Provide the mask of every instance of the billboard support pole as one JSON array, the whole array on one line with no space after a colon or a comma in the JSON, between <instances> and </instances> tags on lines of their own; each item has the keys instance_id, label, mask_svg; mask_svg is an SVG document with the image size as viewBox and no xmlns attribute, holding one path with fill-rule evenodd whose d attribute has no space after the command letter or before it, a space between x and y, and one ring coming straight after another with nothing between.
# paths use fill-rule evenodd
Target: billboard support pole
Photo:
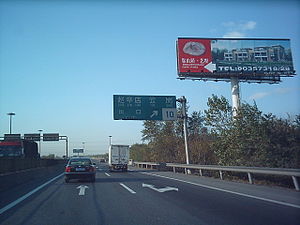
<instances>
[{"instance_id":1,"label":"billboard support pole","mask_svg":"<svg viewBox=\"0 0 300 225\"><path fill-rule=\"evenodd\" d=\"M239 85L239 81L237 77L231 77L231 86L232 102L233 118L237 116L237 112L240 106L240 94Z\"/></svg>"}]
</instances>

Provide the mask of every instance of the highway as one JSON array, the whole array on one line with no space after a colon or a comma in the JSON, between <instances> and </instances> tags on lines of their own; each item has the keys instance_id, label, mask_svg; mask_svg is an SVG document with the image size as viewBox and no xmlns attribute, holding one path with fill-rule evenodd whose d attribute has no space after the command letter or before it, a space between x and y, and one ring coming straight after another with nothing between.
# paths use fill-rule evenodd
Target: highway
<instances>
[{"instance_id":1,"label":"highway","mask_svg":"<svg viewBox=\"0 0 300 225\"><path fill-rule=\"evenodd\" d=\"M167 172L132 168L127 173L109 172L106 164L99 164L95 183L73 180L69 183L64 182L63 170L58 170L50 175L30 184L21 184L17 187L2 190L0 194L1 199L0 210L0 224L43 225L94 225L98 224L117 225L153 225L157 224L170 225L227 225L277 225L293 225L300 224L300 193L293 190L240 183L236 183L214 179Z\"/></svg>"}]
</instances>

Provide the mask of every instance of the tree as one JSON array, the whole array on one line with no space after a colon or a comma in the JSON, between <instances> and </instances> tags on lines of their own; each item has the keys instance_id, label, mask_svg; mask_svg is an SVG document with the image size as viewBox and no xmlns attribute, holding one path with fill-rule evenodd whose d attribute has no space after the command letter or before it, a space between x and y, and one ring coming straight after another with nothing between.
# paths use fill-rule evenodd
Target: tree
<instances>
[{"instance_id":1,"label":"tree","mask_svg":"<svg viewBox=\"0 0 300 225\"><path fill-rule=\"evenodd\" d=\"M162 127L162 123L158 121L149 120L145 120L143 124L144 128L141 132L142 132L142 140L145 141L154 142L155 140L159 135L161 131Z\"/></svg>"},{"instance_id":2,"label":"tree","mask_svg":"<svg viewBox=\"0 0 300 225\"><path fill-rule=\"evenodd\" d=\"M200 134L201 134L203 126L204 118L201 114L200 110L199 112L194 111L188 119L188 131L190 136L196 136Z\"/></svg>"},{"instance_id":3,"label":"tree","mask_svg":"<svg viewBox=\"0 0 300 225\"><path fill-rule=\"evenodd\" d=\"M219 133L225 129L227 129L230 125L232 121L232 108L229 104L228 100L224 97L222 95L219 99L219 97L215 95L211 96L213 97L208 98L208 102L207 104L209 108L208 109L204 111L205 115L205 124L210 127L212 132L215 133Z\"/></svg>"},{"instance_id":4,"label":"tree","mask_svg":"<svg viewBox=\"0 0 300 225\"><path fill-rule=\"evenodd\" d=\"M299 122L297 117L295 121L280 119L271 114L263 115L255 103L251 105L247 103L243 103L239 109L237 115L233 120L228 118L229 112L228 102L225 99L214 96L209 101L210 108L206 111L206 117L205 119L212 128L212 131L215 136L215 140L211 143L216 154L219 164L223 165L246 166L281 167L299 167L300 148ZM218 118L218 116L224 116L224 118Z\"/></svg>"},{"instance_id":5,"label":"tree","mask_svg":"<svg viewBox=\"0 0 300 225\"><path fill-rule=\"evenodd\" d=\"M299 168L300 166L299 159L300 161L300 136L299 115L297 115L295 120L293 121L286 119L280 119L275 116L271 114L263 116L263 124L265 132L268 138L268 144L266 148L266 153L265 160L266 166L273 167L278 167Z\"/></svg>"},{"instance_id":6,"label":"tree","mask_svg":"<svg viewBox=\"0 0 300 225\"><path fill-rule=\"evenodd\" d=\"M264 114L260 111L255 103L252 105L245 103L241 104L236 116L232 120L232 109L226 97L214 95L208 99L208 109L204 111L204 115L199 112L192 112L188 119L188 139L190 162L194 164L217 164L230 166L286 167L295 168L299 168L300 150L300 115L296 116L295 120L278 118L271 114ZM136 145L132 146L131 153L133 159L141 161L169 162L186 163L183 133L183 123L181 119L162 122L154 121L145 121L142 132L144 141L148 144Z\"/></svg>"},{"instance_id":7,"label":"tree","mask_svg":"<svg viewBox=\"0 0 300 225\"><path fill-rule=\"evenodd\" d=\"M146 144L135 144L130 147L130 158L134 160L135 161L151 161L151 150L150 150L148 145Z\"/></svg>"}]
</instances>

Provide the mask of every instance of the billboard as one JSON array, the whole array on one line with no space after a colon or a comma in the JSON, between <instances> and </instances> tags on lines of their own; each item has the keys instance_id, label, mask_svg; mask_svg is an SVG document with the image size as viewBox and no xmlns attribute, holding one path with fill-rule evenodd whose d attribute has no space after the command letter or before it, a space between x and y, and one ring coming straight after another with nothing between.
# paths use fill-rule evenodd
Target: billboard
<instances>
[{"instance_id":1,"label":"billboard","mask_svg":"<svg viewBox=\"0 0 300 225\"><path fill-rule=\"evenodd\" d=\"M282 76L291 76L295 75L290 44L290 39L251 39L241 38L237 39L227 38L205 39L201 38L178 38L177 43L177 66L179 78L201 78L226 79L230 79L231 76L237 77L241 80L264 80L277 81Z\"/></svg>"}]
</instances>

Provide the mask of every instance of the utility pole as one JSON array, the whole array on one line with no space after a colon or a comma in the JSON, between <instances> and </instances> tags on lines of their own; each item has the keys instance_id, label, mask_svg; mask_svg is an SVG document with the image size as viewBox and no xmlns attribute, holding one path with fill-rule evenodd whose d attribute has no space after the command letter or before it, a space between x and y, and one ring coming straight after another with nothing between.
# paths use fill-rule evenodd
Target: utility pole
<instances>
[{"instance_id":1,"label":"utility pole","mask_svg":"<svg viewBox=\"0 0 300 225\"><path fill-rule=\"evenodd\" d=\"M181 103L182 107L182 112L183 124L184 138L185 146L186 160L186 164L189 165L189 155L188 142L187 125L187 116L186 103L187 101L184 95L180 98L176 100L180 103ZM186 173L190 173L190 171L188 170L186 170Z\"/></svg>"}]
</instances>

